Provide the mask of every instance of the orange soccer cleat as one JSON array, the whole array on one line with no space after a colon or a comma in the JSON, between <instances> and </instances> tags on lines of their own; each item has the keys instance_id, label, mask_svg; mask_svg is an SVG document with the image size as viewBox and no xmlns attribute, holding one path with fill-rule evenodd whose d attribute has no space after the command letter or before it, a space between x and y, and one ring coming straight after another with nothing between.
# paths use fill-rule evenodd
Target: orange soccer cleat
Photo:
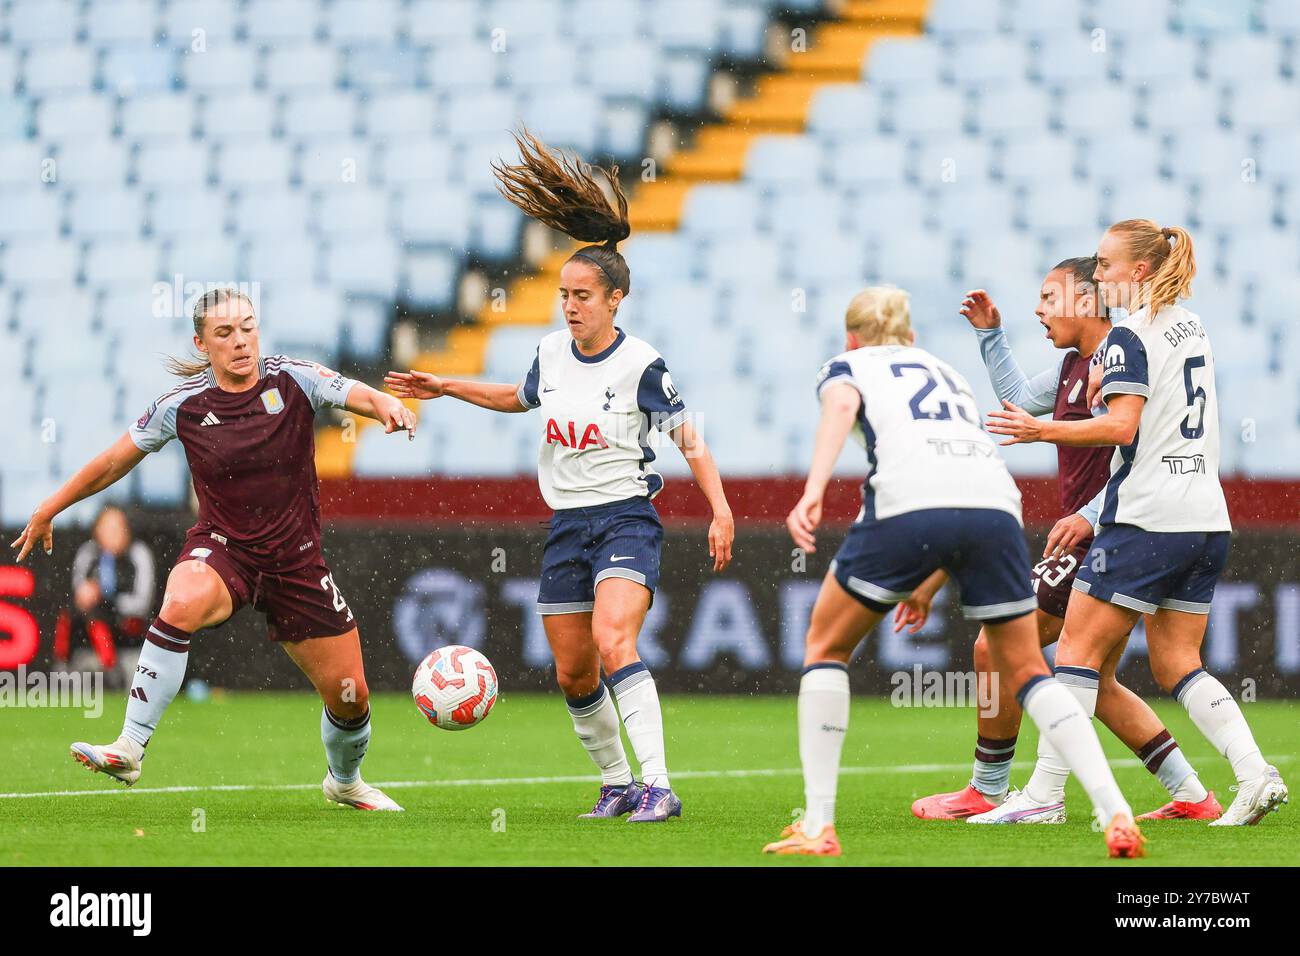
<instances>
[{"instance_id":1,"label":"orange soccer cleat","mask_svg":"<svg viewBox=\"0 0 1300 956\"><path fill-rule=\"evenodd\" d=\"M936 794L918 799L911 806L912 814L920 819L941 820L960 820L993 810L999 805L990 801L986 796L969 784L963 790L949 793Z\"/></svg>"},{"instance_id":2,"label":"orange soccer cleat","mask_svg":"<svg viewBox=\"0 0 1300 956\"><path fill-rule=\"evenodd\" d=\"M1211 790L1203 800L1195 803L1175 800L1153 811L1138 816L1136 820L1184 819L1203 820L1217 820L1224 811Z\"/></svg>"},{"instance_id":3,"label":"orange soccer cleat","mask_svg":"<svg viewBox=\"0 0 1300 956\"><path fill-rule=\"evenodd\" d=\"M784 828L779 841L765 845L762 852L787 855L841 856L842 849L833 825L826 824L815 837L809 838L804 834L802 820Z\"/></svg>"},{"instance_id":4,"label":"orange soccer cleat","mask_svg":"<svg viewBox=\"0 0 1300 956\"><path fill-rule=\"evenodd\" d=\"M1105 839L1109 856L1113 858L1136 858L1146 856L1145 846L1146 842L1135 821L1116 813L1105 831Z\"/></svg>"}]
</instances>

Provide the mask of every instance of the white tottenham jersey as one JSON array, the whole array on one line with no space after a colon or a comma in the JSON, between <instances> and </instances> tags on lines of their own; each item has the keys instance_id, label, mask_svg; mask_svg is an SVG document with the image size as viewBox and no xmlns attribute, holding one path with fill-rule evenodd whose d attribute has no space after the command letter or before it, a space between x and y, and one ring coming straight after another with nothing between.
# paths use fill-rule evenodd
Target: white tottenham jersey
<instances>
[{"instance_id":1,"label":"white tottenham jersey","mask_svg":"<svg viewBox=\"0 0 1300 956\"><path fill-rule=\"evenodd\" d=\"M586 507L642 496L653 498L663 487L663 478L649 466L656 456L647 443L650 427L667 432L684 422L687 411L658 352L649 344L618 329L614 343L596 356L581 355L568 329L550 333L540 342L533 365L517 391L521 405L542 410L543 435L539 455L539 483L544 499L552 509Z\"/></svg>"},{"instance_id":2,"label":"white tottenham jersey","mask_svg":"<svg viewBox=\"0 0 1300 956\"><path fill-rule=\"evenodd\" d=\"M844 382L856 387L863 400L853 435L866 449L870 470L863 487L863 511L859 519L884 518L930 508L997 509L1021 518L1021 496L1000 455L993 439L981 428L977 403L967 381L947 364L921 348L899 346L874 346L843 353L824 365L818 376L818 397L829 384Z\"/></svg>"},{"instance_id":3,"label":"white tottenham jersey","mask_svg":"<svg viewBox=\"0 0 1300 956\"><path fill-rule=\"evenodd\" d=\"M1123 394L1140 395L1146 399L1133 444L1115 449L1111 464L1111 476L1105 488L1099 525L1130 524L1151 532L1231 531L1224 495L1219 480L1219 432L1213 356L1208 338L1198 316L1177 305L1162 307L1152 322L1147 308L1139 309L1110 331L1103 349L1102 398Z\"/></svg>"}]
</instances>

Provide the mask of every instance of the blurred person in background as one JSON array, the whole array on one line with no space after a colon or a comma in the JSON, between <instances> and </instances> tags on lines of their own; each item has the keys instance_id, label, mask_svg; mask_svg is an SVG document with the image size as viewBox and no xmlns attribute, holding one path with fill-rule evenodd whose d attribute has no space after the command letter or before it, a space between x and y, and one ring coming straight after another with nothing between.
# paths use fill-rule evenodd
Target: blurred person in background
<instances>
[{"instance_id":1,"label":"blurred person in background","mask_svg":"<svg viewBox=\"0 0 1300 956\"><path fill-rule=\"evenodd\" d=\"M73 608L61 611L56 626L54 655L57 662L73 671L104 670L110 687L126 686L134 673L154 596L156 581L154 556L148 546L134 538L126 513L109 505L99 512L92 529L92 536L76 552L72 570Z\"/></svg>"}]
</instances>

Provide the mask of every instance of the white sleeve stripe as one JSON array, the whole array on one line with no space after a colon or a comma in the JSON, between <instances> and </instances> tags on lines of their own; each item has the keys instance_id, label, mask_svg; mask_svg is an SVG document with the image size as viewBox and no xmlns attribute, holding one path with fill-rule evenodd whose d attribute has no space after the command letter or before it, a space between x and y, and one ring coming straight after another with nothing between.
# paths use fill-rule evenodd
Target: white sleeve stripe
<instances>
[{"instance_id":1,"label":"white sleeve stripe","mask_svg":"<svg viewBox=\"0 0 1300 956\"><path fill-rule=\"evenodd\" d=\"M690 414L688 410L683 409L657 425L660 432L668 432L684 423Z\"/></svg>"},{"instance_id":2,"label":"white sleeve stripe","mask_svg":"<svg viewBox=\"0 0 1300 956\"><path fill-rule=\"evenodd\" d=\"M1105 384L1101 387L1100 393L1102 397L1112 394L1131 394L1149 398L1151 393L1149 386L1138 383L1117 381Z\"/></svg>"},{"instance_id":3,"label":"white sleeve stripe","mask_svg":"<svg viewBox=\"0 0 1300 956\"><path fill-rule=\"evenodd\" d=\"M818 397L828 385L842 382L852 386L860 391L858 384L852 376L842 374L829 377L821 382L817 388Z\"/></svg>"}]
</instances>

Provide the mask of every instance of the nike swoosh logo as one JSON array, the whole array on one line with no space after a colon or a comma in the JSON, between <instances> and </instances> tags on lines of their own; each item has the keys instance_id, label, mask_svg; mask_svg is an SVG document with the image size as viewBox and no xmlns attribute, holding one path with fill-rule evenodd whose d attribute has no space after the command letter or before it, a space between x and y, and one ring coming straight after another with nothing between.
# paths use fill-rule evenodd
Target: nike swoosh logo
<instances>
[{"instance_id":1,"label":"nike swoosh logo","mask_svg":"<svg viewBox=\"0 0 1300 956\"><path fill-rule=\"evenodd\" d=\"M611 562L617 562L629 560L633 560L636 556L611 556Z\"/></svg>"},{"instance_id":2,"label":"nike swoosh logo","mask_svg":"<svg viewBox=\"0 0 1300 956\"><path fill-rule=\"evenodd\" d=\"M543 393L547 393L557 390L554 388L543 388L542 391Z\"/></svg>"}]
</instances>

